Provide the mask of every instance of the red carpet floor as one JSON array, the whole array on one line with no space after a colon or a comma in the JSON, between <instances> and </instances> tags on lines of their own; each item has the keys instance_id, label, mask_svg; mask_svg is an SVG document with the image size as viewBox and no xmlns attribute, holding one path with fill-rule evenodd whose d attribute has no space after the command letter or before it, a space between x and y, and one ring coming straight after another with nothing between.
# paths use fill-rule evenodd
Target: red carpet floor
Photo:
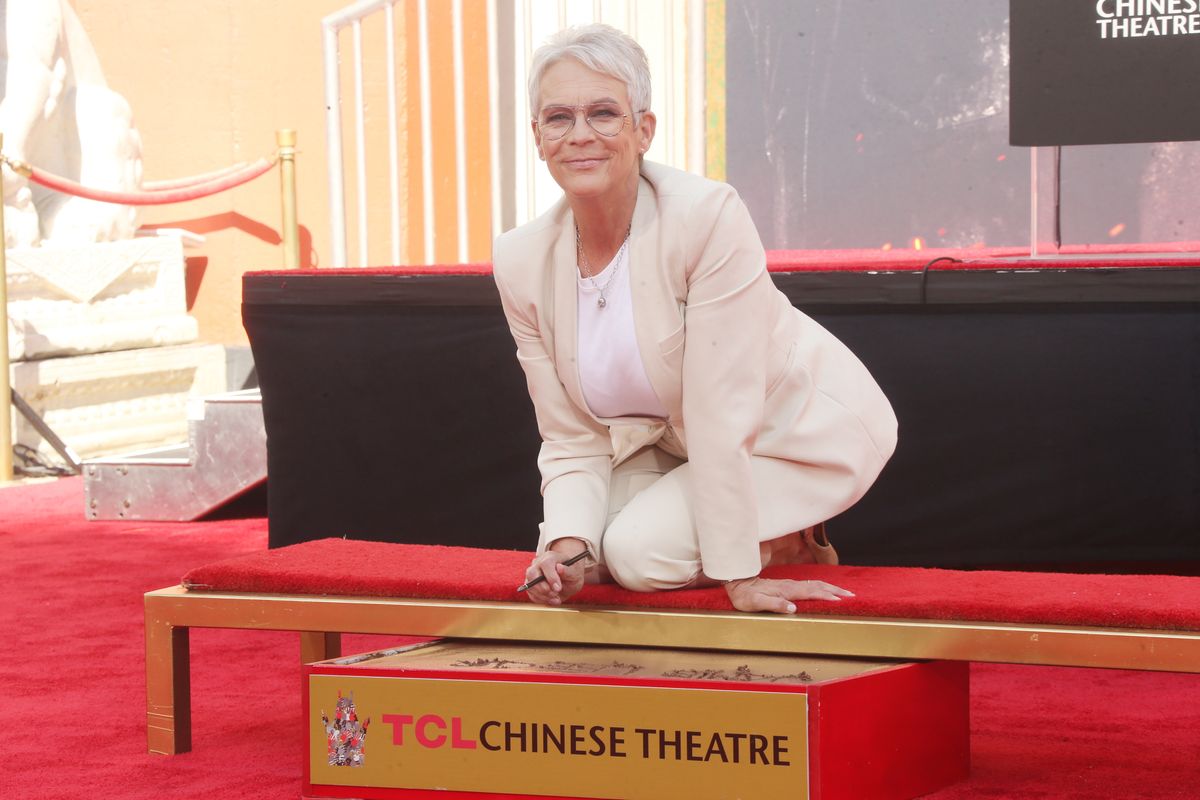
<instances>
[{"instance_id":1,"label":"red carpet floor","mask_svg":"<svg viewBox=\"0 0 1200 800\"><path fill-rule=\"evenodd\" d=\"M145 753L141 593L175 583L197 565L266 548L265 520L253 519L180 524L85 522L80 479L67 479L47 484L0 489L0 597L6 640L0 663L0 798L51 800L58 798L298 798L300 790L301 751L298 643L293 633L193 630L194 752L176 757L151 757ZM976 798L1200 798L1200 676L1073 669L976 665L972 672L972 778L929 796L936 800ZM369 650L395 640L381 637L346 636L347 650Z\"/></svg>"}]
</instances>

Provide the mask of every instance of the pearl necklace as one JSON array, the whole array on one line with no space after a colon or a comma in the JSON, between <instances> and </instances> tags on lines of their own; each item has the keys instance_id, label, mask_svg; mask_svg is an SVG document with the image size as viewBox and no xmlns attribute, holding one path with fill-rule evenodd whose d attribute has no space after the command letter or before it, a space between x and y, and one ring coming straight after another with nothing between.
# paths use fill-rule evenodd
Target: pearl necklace
<instances>
[{"instance_id":1,"label":"pearl necklace","mask_svg":"<svg viewBox=\"0 0 1200 800\"><path fill-rule=\"evenodd\" d=\"M592 271L591 265L582 244L578 225L575 226L576 239L578 252L580 259L580 264L583 268L585 277L593 288L600 293L597 302L597 307L604 309L607 304L605 293L615 278L619 269L622 254L627 248L631 232L631 222L627 229L626 235L614 258L613 270L608 279L602 286L596 284Z\"/></svg>"}]
</instances>

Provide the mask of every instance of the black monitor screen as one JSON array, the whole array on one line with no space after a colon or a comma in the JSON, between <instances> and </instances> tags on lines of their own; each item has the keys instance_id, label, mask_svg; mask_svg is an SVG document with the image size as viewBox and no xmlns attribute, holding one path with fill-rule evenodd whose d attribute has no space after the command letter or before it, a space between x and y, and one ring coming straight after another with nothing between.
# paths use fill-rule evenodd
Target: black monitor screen
<instances>
[{"instance_id":1,"label":"black monitor screen","mask_svg":"<svg viewBox=\"0 0 1200 800\"><path fill-rule=\"evenodd\" d=\"M1010 140L1012 145L1037 146L1200 140L1200 0L1010 0L1011 67Z\"/></svg>"}]
</instances>

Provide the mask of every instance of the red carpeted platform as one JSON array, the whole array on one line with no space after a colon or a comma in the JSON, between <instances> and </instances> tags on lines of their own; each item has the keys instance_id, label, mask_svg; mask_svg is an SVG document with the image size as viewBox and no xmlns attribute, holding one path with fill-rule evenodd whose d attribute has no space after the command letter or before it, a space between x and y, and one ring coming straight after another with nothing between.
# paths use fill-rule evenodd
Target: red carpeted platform
<instances>
[{"instance_id":1,"label":"red carpeted platform","mask_svg":"<svg viewBox=\"0 0 1200 800\"><path fill-rule=\"evenodd\" d=\"M811 601L798 604L802 614L1137 628L1200 631L1200 577L969 571L911 568L795 565L767 569L768 576L825 580L853 591L856 596L839 602ZM515 590L531 557L527 552L324 539L220 561L188 572L181 581L189 590L508 601L523 599ZM627 591L613 585L589 586L572 601L577 604L732 610L722 589L686 590L648 594Z\"/></svg>"}]
</instances>

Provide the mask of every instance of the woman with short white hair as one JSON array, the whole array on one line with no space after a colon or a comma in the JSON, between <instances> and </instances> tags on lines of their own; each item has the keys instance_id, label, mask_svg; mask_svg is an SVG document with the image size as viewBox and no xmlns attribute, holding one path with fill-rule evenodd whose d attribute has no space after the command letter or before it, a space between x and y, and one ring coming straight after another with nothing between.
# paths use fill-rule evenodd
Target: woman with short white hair
<instances>
[{"instance_id":1,"label":"woman with short white hair","mask_svg":"<svg viewBox=\"0 0 1200 800\"><path fill-rule=\"evenodd\" d=\"M837 600L851 593L822 581L769 580L758 575L767 564L812 561L836 564L836 554L823 535L823 522L856 502L869 488L896 447L896 419L886 398L861 362L833 336L792 306L767 275L764 250L746 208L732 187L644 160L656 130L647 58L634 39L606 25L594 24L561 30L536 52L528 86L538 154L563 192L563 199L536 220L497 237L494 249L495 278L532 399L543 444L538 457L545 511L536 555L525 575L532 601L557 606L589 582L610 580L639 591L723 585L736 609L793 613L796 599Z\"/></svg>"}]
</instances>

